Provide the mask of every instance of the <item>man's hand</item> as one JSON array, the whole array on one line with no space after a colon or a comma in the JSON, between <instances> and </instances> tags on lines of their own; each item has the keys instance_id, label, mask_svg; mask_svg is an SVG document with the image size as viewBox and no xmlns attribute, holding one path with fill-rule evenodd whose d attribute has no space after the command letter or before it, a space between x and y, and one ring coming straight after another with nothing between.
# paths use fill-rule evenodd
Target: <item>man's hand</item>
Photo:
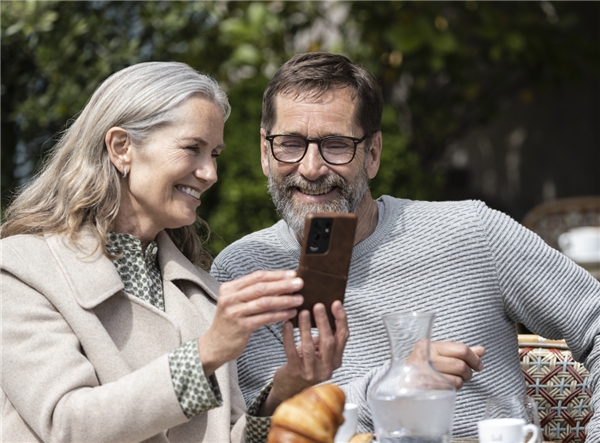
<instances>
[{"instance_id":1,"label":"man's hand","mask_svg":"<svg viewBox=\"0 0 600 443\"><path fill-rule=\"evenodd\" d=\"M304 389L330 379L334 370L341 366L343 353L349 334L346 313L340 302L336 300L332 306L332 312L335 318L336 330L334 334L331 329L324 305L319 303L314 306L313 312L318 331L318 336L312 338L310 316L308 311L300 312L298 321L301 341L300 345L296 346L293 337L293 328L291 322L286 322L283 326L283 342L287 359L287 363L275 372L271 392L261 407L259 414L265 416L271 415L280 403L298 393Z\"/></svg>"},{"instance_id":2,"label":"man's hand","mask_svg":"<svg viewBox=\"0 0 600 443\"><path fill-rule=\"evenodd\" d=\"M485 353L485 348L481 346L476 346L470 347L462 343L454 342L431 342L430 347L431 360L434 367L448 378L454 385L458 389L462 388L463 384L471 379L474 371L478 372L483 370L483 363L481 358Z\"/></svg>"}]
</instances>

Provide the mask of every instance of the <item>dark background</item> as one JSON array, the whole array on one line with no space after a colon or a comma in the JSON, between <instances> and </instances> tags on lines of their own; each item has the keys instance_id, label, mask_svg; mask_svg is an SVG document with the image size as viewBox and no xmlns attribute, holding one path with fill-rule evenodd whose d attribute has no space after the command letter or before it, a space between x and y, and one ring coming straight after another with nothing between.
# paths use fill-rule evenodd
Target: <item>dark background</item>
<instances>
[{"instance_id":1,"label":"dark background","mask_svg":"<svg viewBox=\"0 0 600 443\"><path fill-rule=\"evenodd\" d=\"M6 207L15 191L35 173L59 133L83 106L97 85L113 72L134 63L153 60L178 60L214 76L228 92L234 111L225 128L227 149L219 159L219 182L207 194L199 211L213 229L211 248L215 253L242 235L267 226L277 220L259 164L259 127L262 90L277 68L295 53L320 50L342 53L368 67L378 78L386 100L383 127L384 146L382 169L371 185L375 197L383 193L406 198L435 200L477 198L521 221L526 212L541 202L572 196L600 194L600 2L309 2L100 2L1 2L1 77L2 208Z\"/></svg>"}]
</instances>

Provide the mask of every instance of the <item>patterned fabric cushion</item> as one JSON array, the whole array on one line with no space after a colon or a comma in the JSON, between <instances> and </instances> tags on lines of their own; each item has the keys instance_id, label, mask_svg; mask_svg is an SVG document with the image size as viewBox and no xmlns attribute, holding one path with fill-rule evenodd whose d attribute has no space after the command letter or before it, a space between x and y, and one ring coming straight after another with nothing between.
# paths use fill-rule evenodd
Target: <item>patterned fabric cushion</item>
<instances>
[{"instance_id":1,"label":"patterned fabric cushion","mask_svg":"<svg viewBox=\"0 0 600 443\"><path fill-rule=\"evenodd\" d=\"M590 408L591 391L588 385L589 373L583 364L573 361L570 350L564 345L538 347L531 344L520 343L519 355L521 363L521 368L527 384L527 394L533 397L537 402L540 421L545 441L572 443L584 442L586 438L585 426L590 420L593 414Z\"/></svg>"}]
</instances>

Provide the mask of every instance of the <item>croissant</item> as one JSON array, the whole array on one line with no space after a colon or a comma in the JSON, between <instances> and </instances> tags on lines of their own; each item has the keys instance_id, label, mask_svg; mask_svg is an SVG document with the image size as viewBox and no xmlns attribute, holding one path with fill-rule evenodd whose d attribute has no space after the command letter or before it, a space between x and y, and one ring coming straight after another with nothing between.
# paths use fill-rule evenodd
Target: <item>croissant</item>
<instances>
[{"instance_id":1,"label":"croissant","mask_svg":"<svg viewBox=\"0 0 600 443\"><path fill-rule=\"evenodd\" d=\"M309 388L280 404L273 414L267 443L333 443L334 437L339 427L344 421L343 415L345 400L345 393L335 384L326 384Z\"/></svg>"},{"instance_id":2,"label":"croissant","mask_svg":"<svg viewBox=\"0 0 600 443\"><path fill-rule=\"evenodd\" d=\"M350 443L373 443L374 441L374 434L370 433L363 433L359 434L355 434L349 442Z\"/></svg>"}]
</instances>

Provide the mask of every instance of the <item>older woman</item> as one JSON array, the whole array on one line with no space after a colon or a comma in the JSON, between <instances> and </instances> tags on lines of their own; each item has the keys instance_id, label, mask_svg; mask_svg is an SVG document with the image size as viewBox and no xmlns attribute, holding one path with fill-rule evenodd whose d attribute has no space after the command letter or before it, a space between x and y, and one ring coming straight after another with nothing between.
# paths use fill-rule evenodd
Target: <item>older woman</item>
<instances>
[{"instance_id":1,"label":"older woman","mask_svg":"<svg viewBox=\"0 0 600 443\"><path fill-rule=\"evenodd\" d=\"M208 259L193 228L201 196L217 180L216 159L224 149L223 128L230 109L227 99L214 80L181 63L141 63L115 73L98 88L77 119L63 135L42 172L19 194L7 211L1 231L2 269L2 421L4 442L109 442L242 441L245 427L244 402L238 387L234 359L240 355L254 329L294 317L303 297L291 295L303 286L293 271L258 272L219 286L205 271ZM256 425L248 440L262 437Z\"/></svg>"}]
</instances>

